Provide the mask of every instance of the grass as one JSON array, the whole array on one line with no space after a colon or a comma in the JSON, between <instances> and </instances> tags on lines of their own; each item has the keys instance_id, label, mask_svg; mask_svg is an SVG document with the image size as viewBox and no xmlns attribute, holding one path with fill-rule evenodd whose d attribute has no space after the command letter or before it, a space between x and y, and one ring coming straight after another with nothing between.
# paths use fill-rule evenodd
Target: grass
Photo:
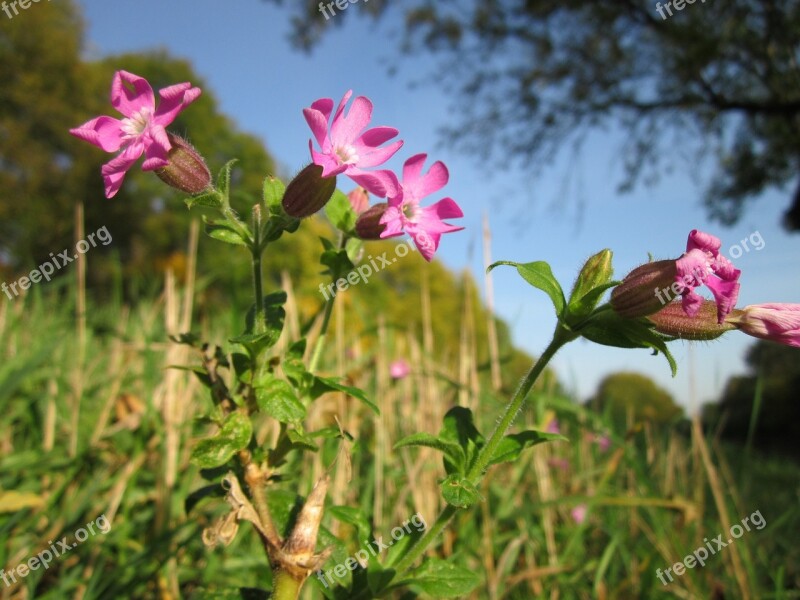
<instances>
[{"instance_id":1,"label":"grass","mask_svg":"<svg viewBox=\"0 0 800 600\"><path fill-rule=\"evenodd\" d=\"M220 329L236 317L216 314L213 322L191 323L191 298L169 277L161 297L133 306L87 304L85 321L75 318L74 291L58 283L0 307L0 565L8 571L65 536L73 542L75 531L104 514L113 525L107 534L93 536L10 587L0 581L0 598L243 598L224 589L268 587L270 572L253 532L243 525L230 547L204 547L202 533L226 512L221 499L205 499L187 510L186 497L209 482L187 461L191 444L209 428L201 418L211 404L191 374L167 367L194 361L184 348L168 343L168 335L192 329L222 345ZM589 411L551 388L538 388L516 423L542 429L555 414L570 441L536 446L516 464L494 467L482 488L484 503L457 517L435 553L451 556L483 577L472 599L585 598L800 598L800 555L795 543L800 524L798 465L743 452L706 437L697 425L664 427L638 422L616 431L607 417ZM457 403L474 409L482 432L488 435L504 402L486 382L489 365L479 365L468 310L459 355L441 356L427 327L421 332L404 331L378 320L372 331L362 335L346 330L348 306L337 305L325 368L368 390L383 412L377 418L351 398L329 393L309 412L308 429L331 427L336 416L355 441L343 449L332 439L288 465L272 496L307 494L314 479L326 469L332 475L329 504L359 506L368 517L368 535L385 535L418 512L431 524L442 505L438 484L444 475L440 456L428 448L392 449L396 441L414 431L436 432L446 411ZM758 510L767 524L748 533L665 587L656 576L716 536ZM322 537L335 535L344 542L327 566L363 547L364 536L328 515ZM413 367L410 377L394 382L387 374L390 360L405 355ZM261 444L274 439L274 425L264 421L255 433ZM299 314L290 297L286 331L298 331ZM322 598L322 585L312 577L304 593L306 598ZM610 434L613 445L605 452L595 441L596 434ZM572 509L585 504L585 519L576 522ZM275 515L280 524L291 516Z\"/></svg>"}]
</instances>

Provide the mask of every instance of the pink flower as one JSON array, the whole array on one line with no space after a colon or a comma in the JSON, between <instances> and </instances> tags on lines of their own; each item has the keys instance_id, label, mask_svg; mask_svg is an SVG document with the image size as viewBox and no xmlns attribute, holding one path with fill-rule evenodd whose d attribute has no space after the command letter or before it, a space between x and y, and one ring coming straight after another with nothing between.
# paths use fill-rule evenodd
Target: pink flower
<instances>
[{"instance_id":1,"label":"pink flower","mask_svg":"<svg viewBox=\"0 0 800 600\"><path fill-rule=\"evenodd\" d=\"M682 288L682 306L687 315L694 317L698 312L703 302L703 298L694 292L695 288L704 284L711 290L717 305L717 318L720 325L733 309L737 301L740 285L737 281L742 271L735 269L730 261L719 253L721 241L714 236L697 230L692 230L689 235L686 253L676 261L677 274L676 281Z\"/></svg>"},{"instance_id":2,"label":"pink flower","mask_svg":"<svg viewBox=\"0 0 800 600\"><path fill-rule=\"evenodd\" d=\"M601 452L607 452L611 446L611 440L607 435L603 434L604 435L597 434L594 440L598 447Z\"/></svg>"},{"instance_id":3,"label":"pink flower","mask_svg":"<svg viewBox=\"0 0 800 600\"><path fill-rule=\"evenodd\" d=\"M586 504L579 504L572 509L570 514L573 520L579 525L585 521L588 509Z\"/></svg>"},{"instance_id":4,"label":"pink flower","mask_svg":"<svg viewBox=\"0 0 800 600\"><path fill-rule=\"evenodd\" d=\"M351 89L343 97L336 110L329 128L329 123L333 108L333 100L329 98L319 99L302 112L320 148L319 152L315 150L311 139L309 145L313 162L323 168L322 177L331 177L343 173L365 189L379 197L394 195L397 191L397 177L389 170L364 171L365 168L381 165L391 158L404 143L400 140L383 147L379 146L398 135L398 130L388 127L377 127L364 131L371 119L373 104L367 97L358 96L345 116L344 109L352 94Z\"/></svg>"},{"instance_id":5,"label":"pink flower","mask_svg":"<svg viewBox=\"0 0 800 600\"><path fill-rule=\"evenodd\" d=\"M448 182L449 176L446 166L440 161L435 162L423 176L422 170L427 154L417 154L406 161L403 168L403 180L399 194L389 196L388 207L379 222L387 227L381 234L381 238L394 237L406 232L411 236L423 257L430 262L437 248L442 234L458 231L464 229L444 222L443 219L464 217L460 208L452 198L445 198L428 207L423 208L419 206L420 200L424 197L438 191Z\"/></svg>"},{"instance_id":6,"label":"pink flower","mask_svg":"<svg viewBox=\"0 0 800 600\"><path fill-rule=\"evenodd\" d=\"M800 348L800 304L773 303L769 304L752 305L736 311L726 319L726 323L731 323L746 334L794 347Z\"/></svg>"},{"instance_id":7,"label":"pink flower","mask_svg":"<svg viewBox=\"0 0 800 600\"><path fill-rule=\"evenodd\" d=\"M406 360L402 359L399 359L392 362L390 366L390 376L394 379L398 380L407 377L411 370L410 366Z\"/></svg>"},{"instance_id":8,"label":"pink flower","mask_svg":"<svg viewBox=\"0 0 800 600\"><path fill-rule=\"evenodd\" d=\"M548 424L546 431L548 433L557 434L561 434L559 423L557 418L553 418Z\"/></svg>"},{"instance_id":9,"label":"pink flower","mask_svg":"<svg viewBox=\"0 0 800 600\"><path fill-rule=\"evenodd\" d=\"M125 71L116 71L111 90L111 103L125 118L120 120L107 116L97 117L76 128L70 130L71 134L92 144L107 152L123 151L102 167L106 197L112 198L121 187L125 174L144 153L145 157L142 169L148 172L168 166L167 154L172 148L165 129L178 115L187 106L201 94L200 88L193 87L188 82L176 84L159 90L160 102L156 109L152 86L143 78Z\"/></svg>"}]
</instances>

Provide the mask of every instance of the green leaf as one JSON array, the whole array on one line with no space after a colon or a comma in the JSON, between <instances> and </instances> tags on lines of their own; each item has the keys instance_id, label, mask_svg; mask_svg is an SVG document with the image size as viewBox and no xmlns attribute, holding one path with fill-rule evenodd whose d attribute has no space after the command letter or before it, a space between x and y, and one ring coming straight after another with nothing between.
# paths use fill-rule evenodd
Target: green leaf
<instances>
[{"instance_id":1,"label":"green leaf","mask_svg":"<svg viewBox=\"0 0 800 600\"><path fill-rule=\"evenodd\" d=\"M206 368L201 366L188 366L172 365L168 367L170 368L178 370L193 372L205 387L211 388L213 384Z\"/></svg>"},{"instance_id":2,"label":"green leaf","mask_svg":"<svg viewBox=\"0 0 800 600\"><path fill-rule=\"evenodd\" d=\"M348 258L354 265L358 262L363 253L364 243L362 239L351 237L346 240L345 248Z\"/></svg>"},{"instance_id":3,"label":"green leaf","mask_svg":"<svg viewBox=\"0 0 800 600\"><path fill-rule=\"evenodd\" d=\"M494 453L487 466L498 464L504 462L511 462L516 461L524 450L529 447L542 443L552 441L569 441L566 437L559 434L531 430L505 436L498 445Z\"/></svg>"},{"instance_id":4,"label":"green leaf","mask_svg":"<svg viewBox=\"0 0 800 600\"><path fill-rule=\"evenodd\" d=\"M202 468L212 468L222 466L230 460L236 452L247 447L252 436L252 424L249 418L242 413L234 412L226 418L219 432L212 437L201 440L196 444L191 453L191 462Z\"/></svg>"},{"instance_id":5,"label":"green leaf","mask_svg":"<svg viewBox=\"0 0 800 600\"><path fill-rule=\"evenodd\" d=\"M420 432L406 437L397 442L394 446L395 449L411 446L422 446L436 449L444 453L456 467L458 473L463 475L466 471L466 459L464 451L457 442L444 439L434 436L428 433Z\"/></svg>"},{"instance_id":6,"label":"green leaf","mask_svg":"<svg viewBox=\"0 0 800 600\"><path fill-rule=\"evenodd\" d=\"M577 324L582 320L588 317L597 305L604 294L607 290L618 285L620 282L616 281L613 281L600 285L588 292L582 297L571 300L568 309L567 321L572 325Z\"/></svg>"},{"instance_id":7,"label":"green leaf","mask_svg":"<svg viewBox=\"0 0 800 600\"><path fill-rule=\"evenodd\" d=\"M475 485L459 474L454 473L447 477L441 484L442 492L445 501L454 506L461 508L467 508L483 499Z\"/></svg>"},{"instance_id":8,"label":"green leaf","mask_svg":"<svg viewBox=\"0 0 800 600\"><path fill-rule=\"evenodd\" d=\"M409 577L404 580L403 584L411 586L426 594L436 598L446 598L467 597L481 582L481 576L473 570L436 558L428 558L422 566L410 573Z\"/></svg>"},{"instance_id":9,"label":"green leaf","mask_svg":"<svg viewBox=\"0 0 800 600\"><path fill-rule=\"evenodd\" d=\"M444 462L445 468L448 474L460 473L465 474L475 461L480 449L484 443L484 439L475 426L471 410L464 407L453 407L446 413L438 438L446 442L453 442L462 449L465 460L463 466L446 455Z\"/></svg>"},{"instance_id":10,"label":"green leaf","mask_svg":"<svg viewBox=\"0 0 800 600\"><path fill-rule=\"evenodd\" d=\"M230 181L231 177L231 171L233 166L237 161L237 159L232 159L225 164L220 170L217 179L217 190L222 195L223 201L226 205L229 203Z\"/></svg>"},{"instance_id":11,"label":"green leaf","mask_svg":"<svg viewBox=\"0 0 800 600\"><path fill-rule=\"evenodd\" d=\"M189 494L186 498L184 504L184 508L187 515L202 500L209 497L218 498L224 497L225 493L226 493L223 487L217 482L202 487Z\"/></svg>"},{"instance_id":12,"label":"green leaf","mask_svg":"<svg viewBox=\"0 0 800 600\"><path fill-rule=\"evenodd\" d=\"M330 391L338 391L343 392L359 400L365 404L370 408L378 415L380 415L380 411L377 405L368 399L364 391L358 388L344 385L340 383L334 378L315 377L315 381L311 391L312 398L317 398L323 393Z\"/></svg>"},{"instance_id":13,"label":"green leaf","mask_svg":"<svg viewBox=\"0 0 800 600\"><path fill-rule=\"evenodd\" d=\"M562 315L566 302L562 288L554 276L548 263L543 261L539 261L528 263L519 263L508 261L498 261L489 266L487 272L500 265L507 265L516 267L520 276L533 286L547 293L550 298L559 317Z\"/></svg>"},{"instance_id":14,"label":"green leaf","mask_svg":"<svg viewBox=\"0 0 800 600\"><path fill-rule=\"evenodd\" d=\"M375 561L369 561L367 571L367 581L370 592L374 595L376 595L385 590L395 577L396 573L395 569L385 569Z\"/></svg>"},{"instance_id":15,"label":"green leaf","mask_svg":"<svg viewBox=\"0 0 800 600\"><path fill-rule=\"evenodd\" d=\"M588 323L579 330L580 335L598 344L615 347L628 348L649 348L662 353L670 366L673 377L677 374L677 365L662 336L652 329L653 325L644 319L631 319L623 318L613 311L608 310L600 313L592 317Z\"/></svg>"},{"instance_id":16,"label":"green leaf","mask_svg":"<svg viewBox=\"0 0 800 600\"><path fill-rule=\"evenodd\" d=\"M264 181L263 190L263 196L265 205L269 210L271 214L280 215L284 214L281 202L285 191L285 186L281 180L273 176L267 176Z\"/></svg>"},{"instance_id":17,"label":"green leaf","mask_svg":"<svg viewBox=\"0 0 800 600\"><path fill-rule=\"evenodd\" d=\"M218 221L210 219L203 214L203 220L206 225L205 230L206 234L213 239L234 245L238 245L247 246L248 243L236 229L225 221Z\"/></svg>"},{"instance_id":18,"label":"green leaf","mask_svg":"<svg viewBox=\"0 0 800 600\"><path fill-rule=\"evenodd\" d=\"M261 333L255 334L255 306L251 307L246 316L246 327L245 334L236 337L229 340L233 343L242 344L255 359L262 351L273 346L278 340L284 327L285 313L283 306L287 298L286 293L281 291L267 295L264 299L265 331Z\"/></svg>"},{"instance_id":19,"label":"green leaf","mask_svg":"<svg viewBox=\"0 0 800 600\"><path fill-rule=\"evenodd\" d=\"M350 524L356 528L359 538L364 539L371 537L371 527L369 521L361 508L346 506L333 506L326 508L326 513L341 522Z\"/></svg>"},{"instance_id":20,"label":"green leaf","mask_svg":"<svg viewBox=\"0 0 800 600\"><path fill-rule=\"evenodd\" d=\"M192 196L183 200L189 209L193 208L197 206L215 208L220 208L222 204L221 196L217 190L210 190L212 191L203 192L195 196Z\"/></svg>"},{"instance_id":21,"label":"green leaf","mask_svg":"<svg viewBox=\"0 0 800 600\"><path fill-rule=\"evenodd\" d=\"M325 206L325 211L328 218L333 225L345 234L349 234L354 230L357 217L357 215L353 209L348 197L336 188L330 200Z\"/></svg>"},{"instance_id":22,"label":"green leaf","mask_svg":"<svg viewBox=\"0 0 800 600\"><path fill-rule=\"evenodd\" d=\"M258 378L254 385L257 404L261 410L283 423L291 423L299 421L306 417L307 412L305 407L296 396L291 386L286 382L277 378L272 373L265 373Z\"/></svg>"},{"instance_id":23,"label":"green leaf","mask_svg":"<svg viewBox=\"0 0 800 600\"><path fill-rule=\"evenodd\" d=\"M305 433L294 429L287 429L287 436L292 444L294 446L315 452L318 448L311 437Z\"/></svg>"},{"instance_id":24,"label":"green leaf","mask_svg":"<svg viewBox=\"0 0 800 600\"><path fill-rule=\"evenodd\" d=\"M341 279L345 278L347 274L354 270L355 266L350 259L346 249L340 250L325 250L320 257L320 263L327 267L327 273L335 280Z\"/></svg>"}]
</instances>

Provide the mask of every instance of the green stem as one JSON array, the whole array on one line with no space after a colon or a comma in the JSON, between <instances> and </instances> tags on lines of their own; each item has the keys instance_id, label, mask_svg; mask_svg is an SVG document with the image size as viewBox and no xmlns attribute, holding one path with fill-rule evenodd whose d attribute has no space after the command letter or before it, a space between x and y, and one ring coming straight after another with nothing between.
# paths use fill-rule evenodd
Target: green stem
<instances>
[{"instance_id":1,"label":"green stem","mask_svg":"<svg viewBox=\"0 0 800 600\"><path fill-rule=\"evenodd\" d=\"M425 551L430 544L442 533L460 508L448 504L439 515L434 523L409 551L405 555L397 564L391 567L396 571L396 577L400 576L413 566L414 563Z\"/></svg>"},{"instance_id":2,"label":"green stem","mask_svg":"<svg viewBox=\"0 0 800 600\"><path fill-rule=\"evenodd\" d=\"M332 294L330 298L327 299L320 333L315 345L308 369L311 374L315 372L319 364L326 339L327 332L329 325L336 295ZM347 241L347 236L341 235L339 243L338 250L344 249ZM334 282L337 280L334 275Z\"/></svg>"},{"instance_id":3,"label":"green stem","mask_svg":"<svg viewBox=\"0 0 800 600\"><path fill-rule=\"evenodd\" d=\"M253 239L251 246L254 289L255 303L255 325L254 330L256 334L263 333L266 328L266 317L264 312L263 299L262 266L261 267L263 248L261 241L261 216L260 205L257 204L253 207L252 218Z\"/></svg>"},{"instance_id":4,"label":"green stem","mask_svg":"<svg viewBox=\"0 0 800 600\"><path fill-rule=\"evenodd\" d=\"M497 426L489 440L483 448L467 475L468 479L475 485L481 480L488 465L523 404L527 395L546 366L561 347L578 336L562 328L559 323L553 339L543 353L537 360L516 391Z\"/></svg>"},{"instance_id":5,"label":"green stem","mask_svg":"<svg viewBox=\"0 0 800 600\"><path fill-rule=\"evenodd\" d=\"M273 589L271 597L270 595L271 600L297 600L304 581L299 581L286 571L281 569L275 572L273 578Z\"/></svg>"},{"instance_id":6,"label":"green stem","mask_svg":"<svg viewBox=\"0 0 800 600\"><path fill-rule=\"evenodd\" d=\"M466 477L476 486L483 477L486 469L497 448L516 417L532 387L547 365L559 349L568 342L575 339L578 335L566 330L559 323L552 341L532 367L515 393L487 444L483 448ZM402 576L422 555L433 541L442 533L459 509L451 505L447 505L439 515L433 525L417 543L410 547L404 557L393 567L396 573L395 578Z\"/></svg>"}]
</instances>

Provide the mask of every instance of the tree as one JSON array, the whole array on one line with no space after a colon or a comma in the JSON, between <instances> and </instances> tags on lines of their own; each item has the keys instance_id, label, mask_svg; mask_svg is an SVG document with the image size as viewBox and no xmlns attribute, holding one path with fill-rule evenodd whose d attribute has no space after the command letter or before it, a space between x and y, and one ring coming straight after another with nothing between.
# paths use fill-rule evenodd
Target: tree
<instances>
[{"instance_id":1,"label":"tree","mask_svg":"<svg viewBox=\"0 0 800 600\"><path fill-rule=\"evenodd\" d=\"M800 386L800 353L797 349L759 340L748 350L746 358L749 373L729 379L718 402L703 406L703 423L710 428L722 428L722 433L727 437L742 442L746 440L752 427L755 443L762 448L783 449L797 456L797 439L800 434L800 405L797 401L797 391ZM754 405L760 394L760 408L754 414Z\"/></svg>"},{"instance_id":2,"label":"tree","mask_svg":"<svg viewBox=\"0 0 800 600\"><path fill-rule=\"evenodd\" d=\"M676 405L670 394L659 387L648 377L635 373L614 373L601 380L594 398L589 402L596 411L608 411L614 421L620 424L624 424L629 414L635 421L646 420L658 423L667 423L682 415L682 409Z\"/></svg>"},{"instance_id":3,"label":"tree","mask_svg":"<svg viewBox=\"0 0 800 600\"><path fill-rule=\"evenodd\" d=\"M187 80L203 89L202 96L171 125L171 130L189 137L215 172L230 158L237 157L241 168L234 171L234 205L243 210L253 202L244 202L242 196L260 199L264 175L274 173L275 165L259 138L239 131L230 119L221 113L213 93L188 63L160 51L114 56L93 62L84 62L80 55L83 39L83 26L75 3L66 0L45 10L27 11L24 19L0 19L0 72L4 81L0 94L0 263L9 276L24 274L60 251L74 246L74 210L78 200L84 203L86 234L105 226L114 240L106 249L100 246L88 256L90 284L102 283L105 290L114 276L126 282L128 295L138 286L148 289L152 280L158 285L167 266L174 269L185 263L185 243L192 218L180 194L137 166L129 172L120 194L106 201L99 169L111 156L71 136L68 130L100 114L117 115L108 100L113 73L120 68L145 76L156 89ZM204 239L200 244L200 254L205 265L224 283L249 280L246 266L241 272L231 271L231 255L237 248L219 248Z\"/></svg>"},{"instance_id":4,"label":"tree","mask_svg":"<svg viewBox=\"0 0 800 600\"><path fill-rule=\"evenodd\" d=\"M626 172L619 189L630 190L639 182L656 180L663 166L673 164L675 154L694 152L700 161L714 155L717 171L706 191L705 203L711 216L725 224L735 224L747 202L769 189L794 185L791 204L785 215L785 227L800 232L800 10L799 0L748 0L687 4L678 12L673 3L648 0L608 0L600 3L577 0L410 0L390 3L360 3L358 13L378 19L389 6L404 8L406 27L403 46L408 51L428 50L440 56L441 77L435 77L453 91L455 113L461 118L445 130L463 149L499 158L500 164L543 165L560 150L613 123L621 124L629 139L622 150ZM311 49L329 27L343 24L343 19L322 19L317 0L306 0L295 9L293 41L302 48Z\"/></svg>"}]
</instances>

